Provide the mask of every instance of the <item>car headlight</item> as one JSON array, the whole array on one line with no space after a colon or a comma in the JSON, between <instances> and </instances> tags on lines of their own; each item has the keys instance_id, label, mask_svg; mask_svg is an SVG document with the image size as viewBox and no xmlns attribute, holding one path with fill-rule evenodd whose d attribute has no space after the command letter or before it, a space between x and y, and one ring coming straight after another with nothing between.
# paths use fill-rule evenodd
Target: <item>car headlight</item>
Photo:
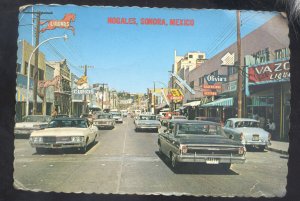
<instances>
[{"instance_id":1,"label":"car headlight","mask_svg":"<svg viewBox=\"0 0 300 201\"><path fill-rule=\"evenodd\" d=\"M84 137L82 136L73 136L75 137L71 137L71 141L74 142L83 142L84 141Z\"/></svg>"},{"instance_id":2,"label":"car headlight","mask_svg":"<svg viewBox=\"0 0 300 201\"><path fill-rule=\"evenodd\" d=\"M33 143L42 143L43 142L43 138L41 137L30 137L30 141Z\"/></svg>"}]
</instances>

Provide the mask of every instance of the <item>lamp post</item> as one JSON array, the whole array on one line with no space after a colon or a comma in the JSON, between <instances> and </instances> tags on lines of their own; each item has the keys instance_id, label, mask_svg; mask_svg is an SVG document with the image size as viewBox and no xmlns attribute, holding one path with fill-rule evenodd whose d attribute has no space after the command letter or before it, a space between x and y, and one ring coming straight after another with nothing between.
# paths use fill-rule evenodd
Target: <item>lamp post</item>
<instances>
[{"instance_id":1,"label":"lamp post","mask_svg":"<svg viewBox=\"0 0 300 201\"><path fill-rule=\"evenodd\" d=\"M27 83L26 100L26 116L30 115L29 114L29 96L30 80L30 73L31 75L30 69L30 65L31 59L36 50L43 44L51 40L55 39L64 38L64 40L68 39L68 36L66 35L63 36L53 37L45 40L43 41L35 47L30 56L29 59L27 67L28 71L27 69Z\"/></svg>"}]
</instances>

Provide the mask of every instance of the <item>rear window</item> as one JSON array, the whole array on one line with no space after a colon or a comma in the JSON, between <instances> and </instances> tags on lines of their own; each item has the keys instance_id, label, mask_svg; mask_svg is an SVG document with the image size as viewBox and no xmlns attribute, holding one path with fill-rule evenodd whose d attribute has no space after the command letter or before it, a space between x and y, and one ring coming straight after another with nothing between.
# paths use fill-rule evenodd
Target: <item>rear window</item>
<instances>
[{"instance_id":1,"label":"rear window","mask_svg":"<svg viewBox=\"0 0 300 201\"><path fill-rule=\"evenodd\" d=\"M177 124L177 131L176 135L222 135L224 136L225 134L223 130L219 125L201 124L194 124L186 123L184 124Z\"/></svg>"}]
</instances>

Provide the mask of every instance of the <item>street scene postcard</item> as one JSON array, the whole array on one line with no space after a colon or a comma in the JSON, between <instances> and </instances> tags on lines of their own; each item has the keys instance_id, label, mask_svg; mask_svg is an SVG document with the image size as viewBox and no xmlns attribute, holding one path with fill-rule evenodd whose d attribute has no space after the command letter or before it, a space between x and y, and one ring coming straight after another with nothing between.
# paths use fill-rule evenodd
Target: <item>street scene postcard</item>
<instances>
[{"instance_id":1,"label":"street scene postcard","mask_svg":"<svg viewBox=\"0 0 300 201\"><path fill-rule=\"evenodd\" d=\"M15 120L14 185L17 189L42 192L157 195L178 195L226 197L282 197L286 194L288 151L288 141L290 105L290 58L287 17L285 13L238 10L148 8L130 7L57 5L28 5L19 8L16 90Z\"/></svg>"}]
</instances>

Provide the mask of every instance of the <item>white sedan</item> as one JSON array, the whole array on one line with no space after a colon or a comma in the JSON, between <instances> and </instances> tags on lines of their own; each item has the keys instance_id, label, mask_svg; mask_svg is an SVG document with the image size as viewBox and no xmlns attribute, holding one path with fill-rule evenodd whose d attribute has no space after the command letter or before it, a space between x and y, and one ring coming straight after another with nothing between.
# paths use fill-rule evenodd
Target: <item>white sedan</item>
<instances>
[{"instance_id":1,"label":"white sedan","mask_svg":"<svg viewBox=\"0 0 300 201\"><path fill-rule=\"evenodd\" d=\"M224 127L225 132L228 137L234 140L241 141L241 143L248 147L257 147L262 151L269 145L271 145L271 134L263 129L259 127L259 121L255 120L256 119L244 118L231 118L227 120L226 121Z\"/></svg>"},{"instance_id":2,"label":"white sedan","mask_svg":"<svg viewBox=\"0 0 300 201\"><path fill-rule=\"evenodd\" d=\"M34 131L40 130L46 128L48 124L51 119L51 116L45 115L28 115L23 118L23 122L17 122L15 125L14 132L16 136L29 137L30 134Z\"/></svg>"},{"instance_id":3,"label":"white sedan","mask_svg":"<svg viewBox=\"0 0 300 201\"><path fill-rule=\"evenodd\" d=\"M34 148L36 148L36 152L39 153L47 149L53 149L74 148L78 148L82 153L86 153L88 145L95 143L97 135L97 127L93 126L86 118L54 118L48 125L48 127L43 130L37 131L32 132L30 136L29 141L30 145Z\"/></svg>"}]
</instances>

